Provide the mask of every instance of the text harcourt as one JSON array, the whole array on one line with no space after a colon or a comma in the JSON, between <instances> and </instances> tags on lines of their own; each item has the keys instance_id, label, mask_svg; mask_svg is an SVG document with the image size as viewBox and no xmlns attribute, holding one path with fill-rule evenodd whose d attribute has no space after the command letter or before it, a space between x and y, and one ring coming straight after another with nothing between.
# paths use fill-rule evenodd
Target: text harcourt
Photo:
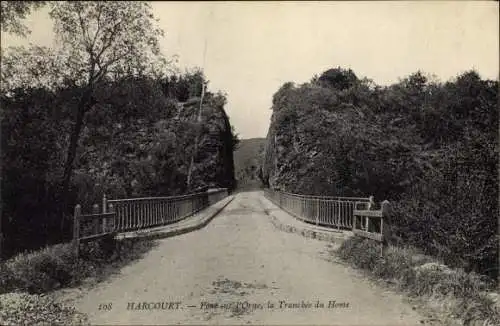
<instances>
[{"instance_id":1,"label":"text harcourt","mask_svg":"<svg viewBox=\"0 0 500 326\"><path fill-rule=\"evenodd\" d=\"M162 301L164 302L128 302L127 306L127 310L178 310L181 303L180 301L170 302Z\"/></svg>"}]
</instances>

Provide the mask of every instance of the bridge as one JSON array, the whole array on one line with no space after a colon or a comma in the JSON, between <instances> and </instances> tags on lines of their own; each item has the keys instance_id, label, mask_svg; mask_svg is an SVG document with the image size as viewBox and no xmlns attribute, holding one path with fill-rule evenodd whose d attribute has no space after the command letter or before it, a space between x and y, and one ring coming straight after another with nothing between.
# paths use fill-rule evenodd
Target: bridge
<instances>
[{"instance_id":1,"label":"bridge","mask_svg":"<svg viewBox=\"0 0 500 326\"><path fill-rule=\"evenodd\" d=\"M344 238L352 235L355 211L372 208L373 198L324 197L304 196L269 190L249 191L229 195L224 188L185 196L130 199L123 200L105 199L101 208L95 207L93 214L83 215L80 208L75 208L75 219L81 222L82 228L76 232L79 241L90 241L99 236L146 236L151 233L173 235L160 237L159 244L139 261L125 267L108 282L82 292L68 300L79 310L89 315L92 324L300 324L357 325L419 325L424 318L401 296L369 282L361 273L350 268L335 257L334 250ZM167 233L176 229L187 229L185 225L191 225L190 232ZM320 235L330 235L327 242L320 240ZM307 232L319 235L314 237L304 237ZM90 220L90 228L82 226ZM282 232L286 229L298 232Z\"/></svg>"}]
</instances>

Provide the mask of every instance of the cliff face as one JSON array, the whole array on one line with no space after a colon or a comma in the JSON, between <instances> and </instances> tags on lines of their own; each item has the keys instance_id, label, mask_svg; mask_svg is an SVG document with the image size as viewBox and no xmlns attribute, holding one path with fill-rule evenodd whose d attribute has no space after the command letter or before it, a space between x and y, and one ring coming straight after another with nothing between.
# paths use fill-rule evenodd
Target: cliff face
<instances>
[{"instance_id":1,"label":"cliff face","mask_svg":"<svg viewBox=\"0 0 500 326\"><path fill-rule=\"evenodd\" d=\"M352 71L338 68L330 70L302 85L285 84L274 94L272 119L267 138L265 156L262 165L263 179L272 188L302 194L367 197L373 194L377 203L387 199L391 202L394 240L416 246L430 254L442 257L448 264L496 276L499 272L485 266L498 266L498 248L496 242L498 203L498 80L484 80L474 71L464 73L447 82L430 81L424 74L417 72L390 86L382 87L367 79L358 79Z\"/></svg>"},{"instance_id":2,"label":"cliff face","mask_svg":"<svg viewBox=\"0 0 500 326\"><path fill-rule=\"evenodd\" d=\"M187 80L180 84L175 79L167 84L157 80L133 77L118 84L104 85L93 94L95 105L86 113L84 125L81 133L71 182L70 205L81 204L84 211L89 211L93 204L101 202L104 193L109 198L121 198L180 195L189 193L204 187L221 187L234 188L233 147L233 137L229 120L224 110L225 100L223 95L207 93L203 102L201 124L197 120L200 87L190 90L189 85L196 85L195 81ZM10 237L5 241L6 252L34 248L48 243L60 241L62 236L57 218L60 194L59 186L75 108L80 90L71 88L54 92L42 89L17 90L13 97L1 97L2 111L2 209L5 232ZM187 179L192 156L194 156L193 182L188 186ZM199 148L195 152L196 138Z\"/></svg>"},{"instance_id":3,"label":"cliff face","mask_svg":"<svg viewBox=\"0 0 500 326\"><path fill-rule=\"evenodd\" d=\"M200 103L198 98L194 98L185 104L180 115L181 124L191 124L198 133L198 138L192 134L188 136L193 141L185 147L186 153L194 154L194 166L192 170L192 180L191 189L197 189L203 187L220 187L234 189L235 185L233 154L233 136L230 123L226 113L223 107L223 102L216 98L205 98L201 109L202 115L201 124L193 123L197 118ZM196 149L193 142L198 139L198 146Z\"/></svg>"},{"instance_id":4,"label":"cliff face","mask_svg":"<svg viewBox=\"0 0 500 326\"><path fill-rule=\"evenodd\" d=\"M334 168L347 159L345 147L354 142L361 144L365 139L365 135L356 131L365 127L363 123L350 125L345 123L354 119L362 120L361 116L352 106L340 103L333 90L324 89L320 86L307 84L299 87L285 85L275 96L270 127L268 132L263 165L263 179L270 187L287 191L306 194L343 195L356 195L362 192L359 188L347 186L341 188L340 183L349 176L346 164L341 168ZM363 182L362 178L356 178L355 183ZM357 163L351 157L349 164Z\"/></svg>"},{"instance_id":5,"label":"cliff face","mask_svg":"<svg viewBox=\"0 0 500 326\"><path fill-rule=\"evenodd\" d=\"M95 149L93 157L82 162L78 171L83 175L89 175L89 171L99 172L102 182L98 182L103 188L115 197L160 196L183 194L207 187L221 187L234 188L233 150L231 125L223 107L225 99L209 94L205 96L201 110L201 121L197 122L201 98L193 97L182 103L170 98L162 98L162 92L155 92L161 99L154 102L160 103L159 114L154 114L150 111L145 113L139 113L140 118L127 116L125 121L113 124L119 127L120 132L115 134L108 143L92 145L95 135L91 132L83 137L83 142ZM100 119L89 130L99 130ZM136 99L144 106L144 97ZM188 185L188 176L191 170L191 179ZM116 184L110 185L110 180L114 180Z\"/></svg>"}]
</instances>

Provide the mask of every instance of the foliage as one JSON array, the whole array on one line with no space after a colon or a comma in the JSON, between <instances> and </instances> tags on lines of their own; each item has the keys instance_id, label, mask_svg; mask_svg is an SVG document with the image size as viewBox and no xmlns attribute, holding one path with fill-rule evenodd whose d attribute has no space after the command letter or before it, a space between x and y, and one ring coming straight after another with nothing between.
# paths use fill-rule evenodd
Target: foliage
<instances>
[{"instance_id":1,"label":"foliage","mask_svg":"<svg viewBox=\"0 0 500 326\"><path fill-rule=\"evenodd\" d=\"M88 324L85 315L78 313L72 308L62 306L51 299L50 292L62 288L78 285L85 281L92 280L96 282L102 281L130 262L140 258L155 246L157 242L146 239L125 239L119 240L107 239L100 240L81 244L80 256L77 258L74 254L74 249L71 244L62 244L46 247L40 250L19 254L0 264L0 323L11 325L26 324L35 325L49 323L55 325L63 325Z\"/></svg>"},{"instance_id":2,"label":"foliage","mask_svg":"<svg viewBox=\"0 0 500 326\"><path fill-rule=\"evenodd\" d=\"M254 186L260 185L259 174L260 161L261 161L263 157L266 138L253 138L251 139L242 139L234 153L234 163L236 174L236 178L238 182L238 188Z\"/></svg>"},{"instance_id":3,"label":"foliage","mask_svg":"<svg viewBox=\"0 0 500 326\"><path fill-rule=\"evenodd\" d=\"M284 84L273 97L273 113L262 168L262 179L272 187L302 194L345 196L374 196L378 202L388 198L394 206L393 226L394 242L414 245L453 266L490 275L495 279L498 274L497 222L498 208L498 81L484 80L474 71L466 72L447 82L443 83L419 71L390 86L382 87L365 78L359 80L351 70L335 68L315 77L311 82L298 86L291 83Z\"/></svg>"},{"instance_id":4,"label":"foliage","mask_svg":"<svg viewBox=\"0 0 500 326\"><path fill-rule=\"evenodd\" d=\"M57 303L52 298L42 295L38 295L23 293L9 293L7 294L0 294L0 324L5 325L90 325L88 318L85 314L76 311L74 307L70 307Z\"/></svg>"},{"instance_id":5,"label":"foliage","mask_svg":"<svg viewBox=\"0 0 500 326\"><path fill-rule=\"evenodd\" d=\"M198 68L188 71L181 75L177 75L175 74L164 78L162 82L163 86L163 91L165 92L165 96L176 99L181 102L185 102L189 99L195 97L199 97L202 92L203 85L208 83L204 74L202 70Z\"/></svg>"},{"instance_id":6,"label":"foliage","mask_svg":"<svg viewBox=\"0 0 500 326\"><path fill-rule=\"evenodd\" d=\"M439 307L447 319L459 319L463 325L473 325L479 321L488 324L497 324L500 320L500 308L487 292L494 290L493 284L476 273L467 273L462 269L454 270L450 269L434 258L422 254L416 249L412 247L401 247L389 246L382 258L380 254L380 244L368 239L357 237L351 237L343 242L337 251L338 256L356 267L367 271L374 277L396 284L398 288L412 295L420 296L431 302L440 302Z\"/></svg>"},{"instance_id":7,"label":"foliage","mask_svg":"<svg viewBox=\"0 0 500 326\"><path fill-rule=\"evenodd\" d=\"M50 15L54 22L57 41L54 49L38 46L10 48L2 52L2 82L0 96L2 107L2 173L2 214L2 229L6 237L4 254L10 256L20 251L68 240L71 236L71 226L68 219L77 201L87 210L92 204L100 201L104 193L113 198L132 196L182 194L193 190L186 187L186 176L190 158L194 152L194 137L199 130L202 136L199 154L195 161L196 186L234 187L234 176L232 159L235 137L223 108L226 103L225 94L207 92L203 106L205 119L200 123L195 122L198 100L193 96L198 96L202 87L208 84L201 69L169 77L170 63L160 54L158 42L163 33L158 27L148 2L50 2Z\"/></svg>"},{"instance_id":8,"label":"foliage","mask_svg":"<svg viewBox=\"0 0 500 326\"><path fill-rule=\"evenodd\" d=\"M146 2L138 2L96 1L94 2L59 2L51 5L50 15L54 22L59 47L67 67L73 73L73 81L80 85L93 85L98 83L106 76L118 81L121 76L129 76L143 73L159 60L165 62L160 52L159 45L159 37L163 36L163 31L157 27L150 5Z\"/></svg>"},{"instance_id":9,"label":"foliage","mask_svg":"<svg viewBox=\"0 0 500 326\"><path fill-rule=\"evenodd\" d=\"M0 24L2 32L10 33L22 36L25 36L31 32L27 27L23 25L21 21L27 17L31 12L40 8L46 5L47 1L2 1L0 4Z\"/></svg>"},{"instance_id":10,"label":"foliage","mask_svg":"<svg viewBox=\"0 0 500 326\"><path fill-rule=\"evenodd\" d=\"M110 83L118 84L123 80L131 77L148 75L160 77L165 69L166 61L160 53L158 38L164 34L157 26L149 4L144 2L113 2L50 2L50 17L53 19L57 44L55 49L33 46L29 49L14 48L2 53L2 61L7 62L2 69L2 80L9 81L2 85L2 95L9 97L14 89L32 87L43 87L56 92L62 89L71 88L75 93L76 100L71 117L73 121L68 141L63 172L60 179L59 206L60 233L65 234L69 232L69 223L65 223L71 211L71 181L81 133L84 126L85 115L96 103L96 90Z\"/></svg>"},{"instance_id":11,"label":"foliage","mask_svg":"<svg viewBox=\"0 0 500 326\"><path fill-rule=\"evenodd\" d=\"M111 270L119 268L125 264L140 257L155 245L155 241L143 239L139 240L133 239L116 240L112 239L102 239L95 241L81 244L80 256L76 258L72 244L60 244L46 247L39 250L19 254L0 264L1 286L0 294L11 292L27 292L31 294L47 293L57 289L80 284L85 278L92 277L101 279L108 276Z\"/></svg>"},{"instance_id":12,"label":"foliage","mask_svg":"<svg viewBox=\"0 0 500 326\"><path fill-rule=\"evenodd\" d=\"M94 93L95 103L87 113L79 142L78 156L75 162L75 171L70 190L70 206L80 203L85 211L89 211L94 203L100 203L104 193L109 198L121 198L143 196L177 195L187 193L186 178L197 125L195 121L198 101L181 109L176 99L166 97L160 81L145 77L131 77L118 82L105 84ZM5 254L9 256L18 251L28 250L62 241L72 234L61 234L57 214L61 206L60 178L64 171L64 159L71 129L71 115L78 103L80 88L69 87L55 91L45 89L18 89L0 98L2 107L2 157L3 163L2 193L3 231L6 236L4 246ZM225 101L222 94L207 94L204 106L199 156L195 164L196 178L195 186L234 187L232 130L223 108Z\"/></svg>"}]
</instances>

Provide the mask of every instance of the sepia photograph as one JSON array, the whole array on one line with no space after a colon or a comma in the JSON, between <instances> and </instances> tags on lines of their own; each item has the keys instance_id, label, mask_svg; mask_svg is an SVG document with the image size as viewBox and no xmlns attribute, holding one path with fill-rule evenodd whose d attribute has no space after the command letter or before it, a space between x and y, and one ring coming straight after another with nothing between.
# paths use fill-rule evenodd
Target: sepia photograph
<instances>
[{"instance_id":1,"label":"sepia photograph","mask_svg":"<svg viewBox=\"0 0 500 326\"><path fill-rule=\"evenodd\" d=\"M499 130L500 29L498 1L1 1L0 22L0 156L0 325L214 325L487 326L500 325L499 249Z\"/></svg>"}]
</instances>

